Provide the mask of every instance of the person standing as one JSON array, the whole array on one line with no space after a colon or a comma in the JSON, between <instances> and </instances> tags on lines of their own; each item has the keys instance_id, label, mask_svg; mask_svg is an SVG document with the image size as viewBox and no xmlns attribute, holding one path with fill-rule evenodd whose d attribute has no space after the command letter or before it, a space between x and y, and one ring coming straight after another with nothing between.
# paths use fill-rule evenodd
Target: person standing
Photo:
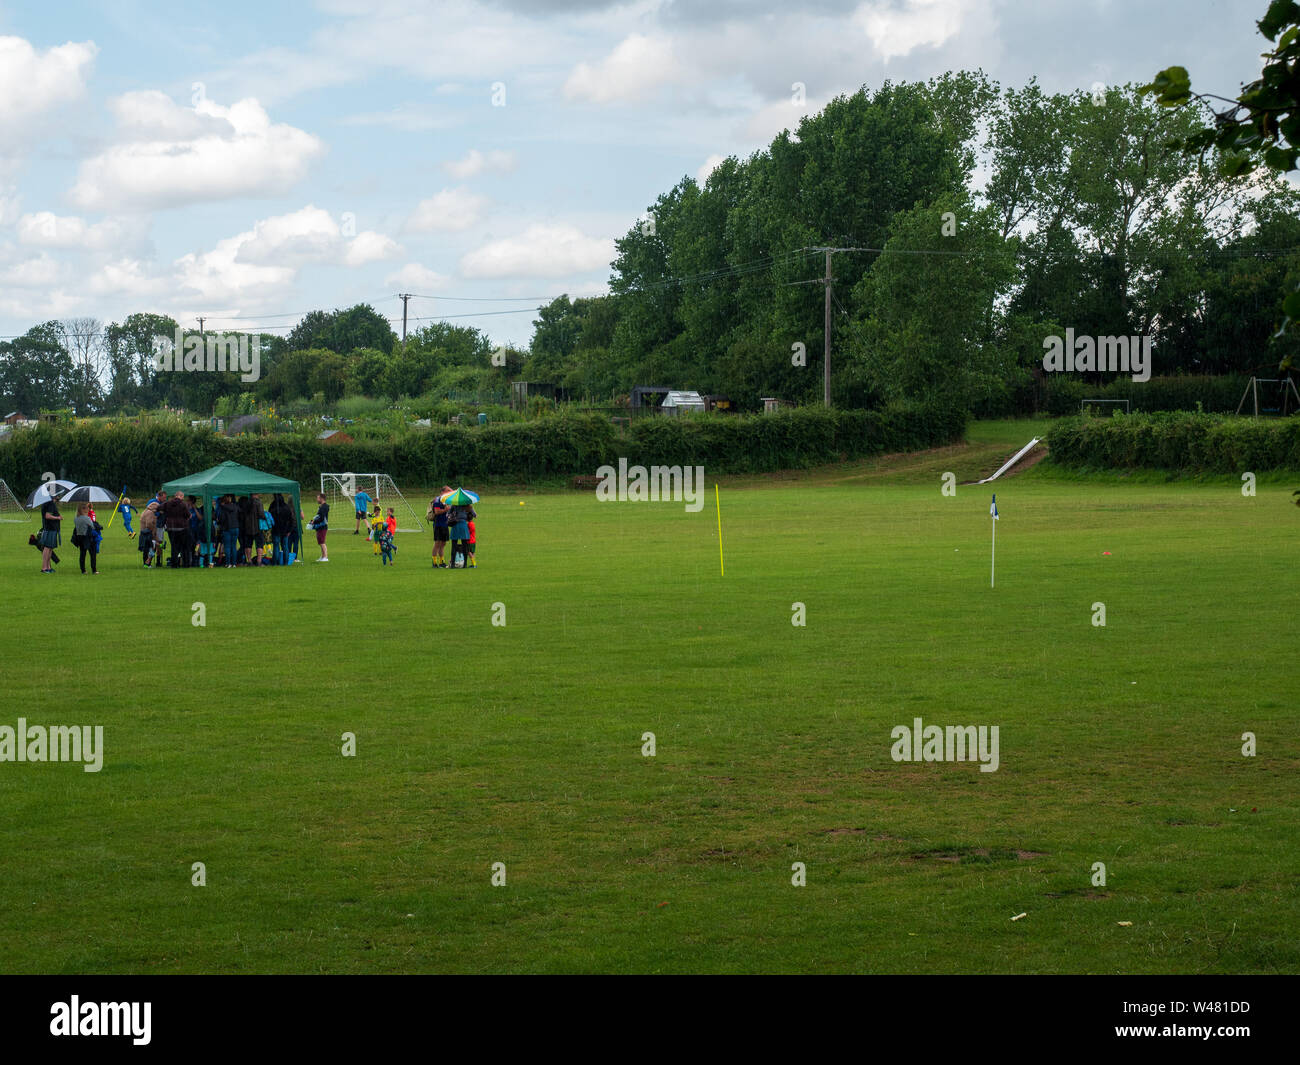
<instances>
[{"instance_id":1,"label":"person standing","mask_svg":"<svg viewBox=\"0 0 1300 1065\"><path fill-rule=\"evenodd\" d=\"M99 535L95 527L95 520L91 517L87 503L78 504L74 521L74 541L80 552L80 570L83 576L86 572L86 560L89 553L92 575L97 575L97 557L99 549Z\"/></svg>"},{"instance_id":2,"label":"person standing","mask_svg":"<svg viewBox=\"0 0 1300 1065\"><path fill-rule=\"evenodd\" d=\"M165 525L170 543L170 551L169 566L173 568L189 568L189 534L190 510L183 493L178 491L164 506L164 515Z\"/></svg>"},{"instance_id":3,"label":"person standing","mask_svg":"<svg viewBox=\"0 0 1300 1065\"><path fill-rule=\"evenodd\" d=\"M328 525L328 518L330 507L323 492L317 494L318 510L309 525L315 532L316 539L321 551L321 555L317 562L329 562L326 540Z\"/></svg>"},{"instance_id":4,"label":"person standing","mask_svg":"<svg viewBox=\"0 0 1300 1065\"><path fill-rule=\"evenodd\" d=\"M240 511L232 495L228 494L223 499L220 506L220 521L225 568L234 568L236 564L240 529Z\"/></svg>"},{"instance_id":5,"label":"person standing","mask_svg":"<svg viewBox=\"0 0 1300 1065\"><path fill-rule=\"evenodd\" d=\"M293 521L292 508L280 493L275 493L269 511L272 523L273 553L273 565L288 565L288 540Z\"/></svg>"},{"instance_id":6,"label":"person standing","mask_svg":"<svg viewBox=\"0 0 1300 1065\"><path fill-rule=\"evenodd\" d=\"M140 520L140 534L138 538L139 549L142 556L143 565L147 567L153 563L157 550L160 537L158 530L159 507L156 500L152 500L141 513Z\"/></svg>"},{"instance_id":7,"label":"person standing","mask_svg":"<svg viewBox=\"0 0 1300 1065\"><path fill-rule=\"evenodd\" d=\"M452 553L451 568L465 568L468 564L468 548L469 532L468 523L476 517L476 513L471 505L458 505L450 508L448 513L449 531L452 544Z\"/></svg>"},{"instance_id":8,"label":"person standing","mask_svg":"<svg viewBox=\"0 0 1300 1065\"><path fill-rule=\"evenodd\" d=\"M451 491L449 486L444 485L439 495L432 500L427 517L433 522L434 532L434 544L432 554L432 560L433 568L447 568L445 553L446 546L449 539L448 509L442 501L442 496Z\"/></svg>"},{"instance_id":9,"label":"person standing","mask_svg":"<svg viewBox=\"0 0 1300 1065\"><path fill-rule=\"evenodd\" d=\"M288 537L287 547L289 556L288 563L292 564L300 560L302 529L305 524L305 517L299 505L296 518L292 522ZM293 507L286 502L292 515Z\"/></svg>"},{"instance_id":10,"label":"person standing","mask_svg":"<svg viewBox=\"0 0 1300 1065\"><path fill-rule=\"evenodd\" d=\"M42 505L42 529L39 541L42 551L42 573L54 573L51 557L54 549L61 544L60 525L62 518L56 501L52 496Z\"/></svg>"},{"instance_id":11,"label":"person standing","mask_svg":"<svg viewBox=\"0 0 1300 1065\"><path fill-rule=\"evenodd\" d=\"M250 561L252 565L259 565L264 563L262 548L270 540L266 533L266 512L259 494L253 494L250 498L250 513L253 549Z\"/></svg>"},{"instance_id":12,"label":"person standing","mask_svg":"<svg viewBox=\"0 0 1300 1065\"><path fill-rule=\"evenodd\" d=\"M354 499L354 505L356 521L356 525L353 534L358 536L361 524L368 521L368 511L372 500L364 490L356 492Z\"/></svg>"}]
</instances>

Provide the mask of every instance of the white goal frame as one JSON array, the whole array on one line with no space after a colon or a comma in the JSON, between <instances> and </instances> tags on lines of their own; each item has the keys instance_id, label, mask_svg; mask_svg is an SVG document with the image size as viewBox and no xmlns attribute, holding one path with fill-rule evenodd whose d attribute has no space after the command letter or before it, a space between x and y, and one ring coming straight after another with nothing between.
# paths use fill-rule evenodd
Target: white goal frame
<instances>
[{"instance_id":1,"label":"white goal frame","mask_svg":"<svg viewBox=\"0 0 1300 1065\"><path fill-rule=\"evenodd\" d=\"M0 523L27 523L35 516L35 512L26 510L19 499L15 496L5 481L0 478Z\"/></svg>"},{"instance_id":2,"label":"white goal frame","mask_svg":"<svg viewBox=\"0 0 1300 1065\"><path fill-rule=\"evenodd\" d=\"M351 509L350 517L355 514L355 495L360 491L365 491L373 502L379 503L386 508L392 506L399 524L397 532L420 533L424 531L425 524L421 516L407 501L388 474L364 473L339 472L320 474L321 490L332 510L337 502L346 497Z\"/></svg>"}]
</instances>

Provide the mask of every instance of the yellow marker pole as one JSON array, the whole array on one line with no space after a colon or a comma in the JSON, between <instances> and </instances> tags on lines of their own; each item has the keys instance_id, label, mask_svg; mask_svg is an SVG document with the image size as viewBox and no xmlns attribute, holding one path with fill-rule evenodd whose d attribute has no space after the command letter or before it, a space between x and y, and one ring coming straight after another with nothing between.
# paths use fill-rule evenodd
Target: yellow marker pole
<instances>
[{"instance_id":1,"label":"yellow marker pole","mask_svg":"<svg viewBox=\"0 0 1300 1065\"><path fill-rule=\"evenodd\" d=\"M117 509L120 505L125 493L125 486L110 516L110 520L108 524L105 528L106 531L111 528Z\"/></svg>"},{"instance_id":2,"label":"yellow marker pole","mask_svg":"<svg viewBox=\"0 0 1300 1065\"><path fill-rule=\"evenodd\" d=\"M719 541L720 565L721 575L725 577L725 565L723 555L722 533L721 529L720 502L717 485L715 482L715 504L717 508L718 531Z\"/></svg>"}]
</instances>

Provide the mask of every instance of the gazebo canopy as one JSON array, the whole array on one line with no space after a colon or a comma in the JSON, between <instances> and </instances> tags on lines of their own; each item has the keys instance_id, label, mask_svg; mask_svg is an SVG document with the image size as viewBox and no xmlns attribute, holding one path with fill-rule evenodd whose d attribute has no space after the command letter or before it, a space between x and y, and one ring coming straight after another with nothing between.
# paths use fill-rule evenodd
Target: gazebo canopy
<instances>
[{"instance_id":1,"label":"gazebo canopy","mask_svg":"<svg viewBox=\"0 0 1300 1065\"><path fill-rule=\"evenodd\" d=\"M258 494L279 493L292 496L295 525L301 510L300 486L298 482L254 469L232 461L227 461L206 470L165 483L162 488L169 497L177 492L201 498L204 503L205 536L211 538L212 500L228 494L236 496Z\"/></svg>"}]
</instances>

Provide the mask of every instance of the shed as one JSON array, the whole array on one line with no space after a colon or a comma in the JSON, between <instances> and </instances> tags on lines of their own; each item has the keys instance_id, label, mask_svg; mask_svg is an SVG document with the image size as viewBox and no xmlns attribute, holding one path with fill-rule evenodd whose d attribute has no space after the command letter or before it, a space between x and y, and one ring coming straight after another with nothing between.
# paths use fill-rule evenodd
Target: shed
<instances>
[{"instance_id":1,"label":"shed","mask_svg":"<svg viewBox=\"0 0 1300 1065\"><path fill-rule=\"evenodd\" d=\"M674 390L669 392L660 405L665 411L676 414L685 411L694 411L703 412L708 408L705 399L697 391L682 391Z\"/></svg>"}]
</instances>

